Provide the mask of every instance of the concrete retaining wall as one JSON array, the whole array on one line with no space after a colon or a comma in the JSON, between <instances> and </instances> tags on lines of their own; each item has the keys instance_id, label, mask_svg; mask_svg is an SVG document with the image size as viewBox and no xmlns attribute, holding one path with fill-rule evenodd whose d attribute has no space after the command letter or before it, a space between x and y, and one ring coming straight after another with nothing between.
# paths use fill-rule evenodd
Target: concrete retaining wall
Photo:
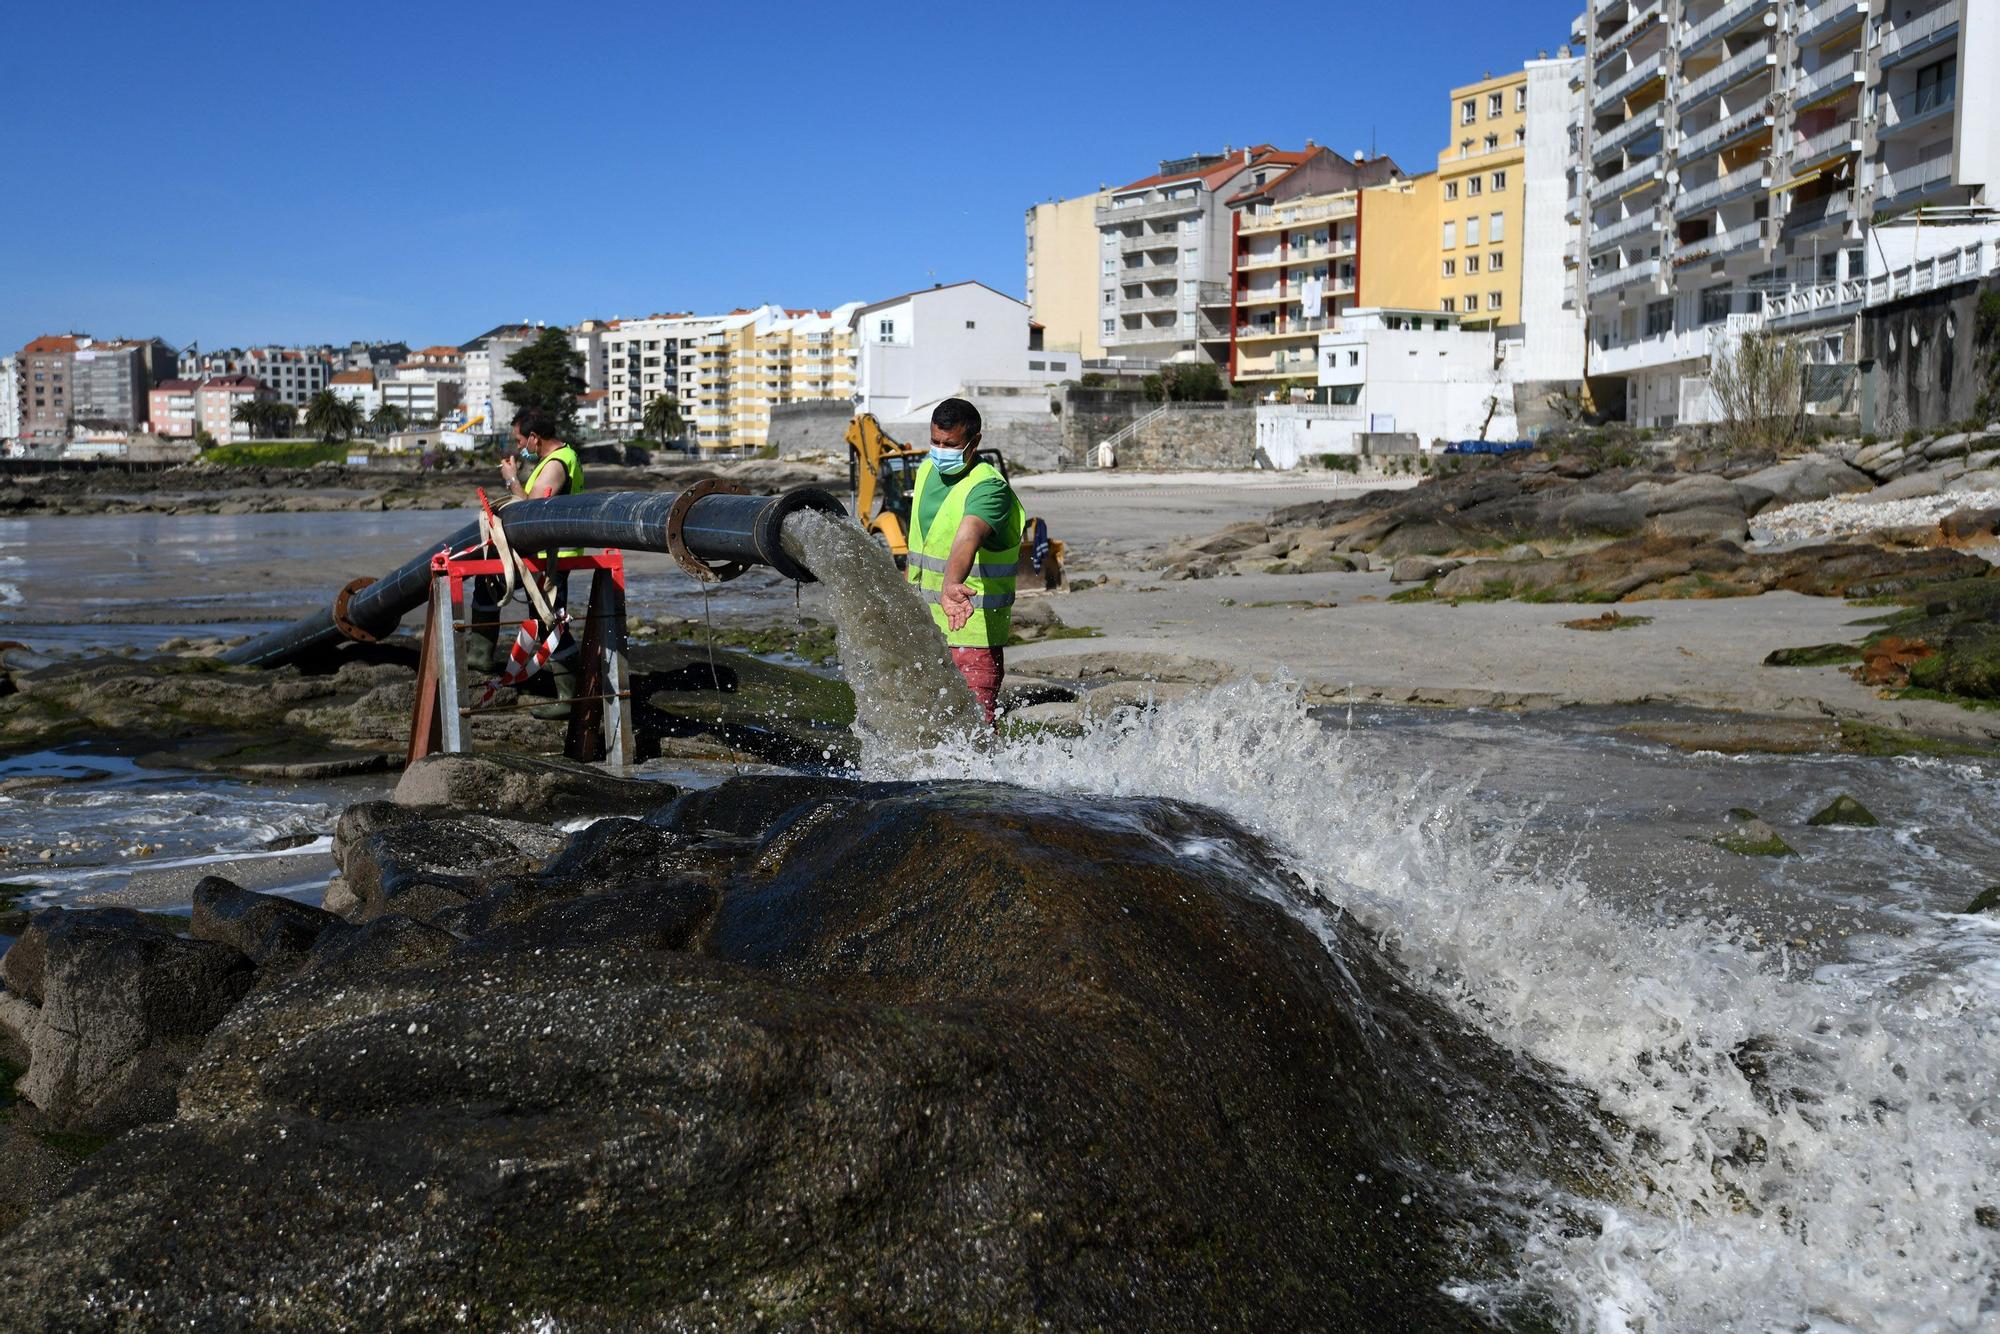
<instances>
[{"instance_id":1,"label":"concrete retaining wall","mask_svg":"<svg viewBox=\"0 0 2000 1334\"><path fill-rule=\"evenodd\" d=\"M1925 430L1968 419L1986 390L1986 364L1997 349L1977 345L1977 310L1981 294L2000 291L2000 282L1989 280L1943 288L1868 310L1863 319L1862 357L1874 361L1872 424L1864 397L1864 426L1878 435L1893 436L1912 429Z\"/></svg>"},{"instance_id":2,"label":"concrete retaining wall","mask_svg":"<svg viewBox=\"0 0 2000 1334\"><path fill-rule=\"evenodd\" d=\"M776 445L779 457L812 452L840 456L845 452L844 435L855 411L851 401L843 400L819 400L774 406L771 411L767 443Z\"/></svg>"},{"instance_id":3,"label":"concrete retaining wall","mask_svg":"<svg viewBox=\"0 0 2000 1334\"><path fill-rule=\"evenodd\" d=\"M1173 411L1151 422L1117 447L1117 466L1124 469L1155 470L1212 469L1246 469L1254 466L1256 445L1256 411L1249 406Z\"/></svg>"}]
</instances>

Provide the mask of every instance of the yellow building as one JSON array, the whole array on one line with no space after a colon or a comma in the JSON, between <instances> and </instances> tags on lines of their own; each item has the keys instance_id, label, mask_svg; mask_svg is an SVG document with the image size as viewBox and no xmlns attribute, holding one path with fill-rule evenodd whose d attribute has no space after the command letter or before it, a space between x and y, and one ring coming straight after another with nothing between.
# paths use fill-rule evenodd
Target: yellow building
<instances>
[{"instance_id":1,"label":"yellow building","mask_svg":"<svg viewBox=\"0 0 2000 1334\"><path fill-rule=\"evenodd\" d=\"M1100 329L1100 292L1102 278L1097 210L1110 205L1110 191L1036 205L1025 211L1026 293L1032 320L1044 327L1043 348L1050 351L1078 351L1085 359L1105 356Z\"/></svg>"},{"instance_id":2,"label":"yellow building","mask_svg":"<svg viewBox=\"0 0 2000 1334\"><path fill-rule=\"evenodd\" d=\"M1366 190L1359 201L1364 249L1355 304L1397 310L1432 310L1442 308L1438 240L1440 233L1440 179L1437 173L1430 173Z\"/></svg>"},{"instance_id":3,"label":"yellow building","mask_svg":"<svg viewBox=\"0 0 2000 1334\"><path fill-rule=\"evenodd\" d=\"M772 407L820 399L852 401L855 390L855 358L849 321L859 302L826 311L794 310L770 306L738 310L714 320L711 329L690 345L684 345L683 381L692 384L692 418L697 446L704 451L755 452L767 442Z\"/></svg>"},{"instance_id":4,"label":"yellow building","mask_svg":"<svg viewBox=\"0 0 2000 1334\"><path fill-rule=\"evenodd\" d=\"M1438 156L1437 306L1462 315L1466 329L1521 323L1521 245L1528 96L1526 71L1518 71L1451 90L1451 144Z\"/></svg>"}]
</instances>

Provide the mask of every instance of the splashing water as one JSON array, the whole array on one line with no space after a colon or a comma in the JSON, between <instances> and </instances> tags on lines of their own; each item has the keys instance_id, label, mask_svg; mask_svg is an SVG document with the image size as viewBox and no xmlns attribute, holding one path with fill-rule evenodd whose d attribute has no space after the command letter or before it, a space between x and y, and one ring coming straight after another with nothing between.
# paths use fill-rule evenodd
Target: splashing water
<instances>
[{"instance_id":1,"label":"splashing water","mask_svg":"<svg viewBox=\"0 0 2000 1334\"><path fill-rule=\"evenodd\" d=\"M883 761L944 745L985 731L979 705L954 664L937 624L882 545L856 524L807 509L787 516L780 536L787 552L813 572L828 591L839 659L857 705L856 729L865 762Z\"/></svg>"},{"instance_id":2,"label":"splashing water","mask_svg":"<svg viewBox=\"0 0 2000 1334\"><path fill-rule=\"evenodd\" d=\"M1638 919L1609 905L1586 884L1587 860L1566 870L1508 871L1513 833L1479 837L1468 828L1469 788L1443 793L1355 738L1322 728L1292 686L1243 683L1102 722L1080 738L1040 736L997 748L956 743L863 761L869 776L998 779L1058 793L1179 797L1223 809L1287 852L1316 893L1381 935L1420 983L1489 1035L1552 1066L1591 1094L1608 1117L1624 1176L1606 1199L1570 1198L1548 1183L1508 1179L1496 1145L1495 1184L1524 1207L1514 1276L1504 1283L1468 1281L1457 1295L1492 1316L1532 1298L1557 1301L1580 1330L2000 1329L2000 1234L1985 1211L2000 1206L2000 1081L1993 1034L2000 1026L2000 948L1983 946L1965 966L1941 974L1917 962L1966 919L1944 919L1902 941L1907 966L1830 967L1802 976L1775 953L1715 922Z\"/></svg>"}]
</instances>

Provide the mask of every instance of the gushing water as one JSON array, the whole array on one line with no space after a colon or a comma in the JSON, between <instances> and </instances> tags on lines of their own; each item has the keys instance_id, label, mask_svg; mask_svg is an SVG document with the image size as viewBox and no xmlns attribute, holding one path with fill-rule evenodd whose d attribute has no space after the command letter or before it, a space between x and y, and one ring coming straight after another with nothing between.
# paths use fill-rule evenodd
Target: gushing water
<instances>
[{"instance_id":1,"label":"gushing water","mask_svg":"<svg viewBox=\"0 0 2000 1334\"><path fill-rule=\"evenodd\" d=\"M951 660L948 648L931 615L884 548L859 526L809 509L787 517L780 536L787 552L813 572L828 591L840 663L857 702L856 728L865 759L881 760L931 749L984 730L980 707Z\"/></svg>"},{"instance_id":2,"label":"gushing water","mask_svg":"<svg viewBox=\"0 0 2000 1334\"><path fill-rule=\"evenodd\" d=\"M1326 730L1289 686L1243 684L1112 719L1079 738L1041 736L1001 748L956 746L875 763L871 776L992 778L1065 794L1184 797L1228 812L1287 851L1317 894L1382 936L1419 983L1496 1040L1548 1063L1594 1098L1612 1133L1624 1177L1605 1198L1579 1199L1509 1171L1505 1146L1496 1145L1492 1181L1523 1220L1512 1280L1467 1282L1458 1295L1492 1315L1525 1298L1557 1301L1577 1330L2000 1330L2000 1062L2000 932L1965 946L1975 919L1945 917L1874 945L1865 965L1803 969L1727 922L1634 917L1592 890L1587 856L1566 869L1510 871L1519 825L1475 835L1469 788L1441 791L1356 736ZM1957 965L1940 971L1933 961L1955 945Z\"/></svg>"}]
</instances>

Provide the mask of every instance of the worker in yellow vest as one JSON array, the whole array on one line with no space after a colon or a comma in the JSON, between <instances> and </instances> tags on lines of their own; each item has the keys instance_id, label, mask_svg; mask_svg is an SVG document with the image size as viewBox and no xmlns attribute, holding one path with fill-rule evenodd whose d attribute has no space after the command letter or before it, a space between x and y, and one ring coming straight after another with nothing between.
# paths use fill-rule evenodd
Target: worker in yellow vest
<instances>
[{"instance_id":1,"label":"worker in yellow vest","mask_svg":"<svg viewBox=\"0 0 2000 1334\"><path fill-rule=\"evenodd\" d=\"M932 413L929 456L918 470L913 496L908 562L909 580L919 588L949 646L953 660L991 723L1004 673L1004 647L1009 638L1025 512L1006 478L992 464L972 458L981 436L982 422L976 407L963 399L947 398Z\"/></svg>"},{"instance_id":2,"label":"worker in yellow vest","mask_svg":"<svg viewBox=\"0 0 2000 1334\"><path fill-rule=\"evenodd\" d=\"M516 453L533 456L536 461L525 485L520 479L514 454L501 459L500 473L513 499L522 501L583 492L583 469L574 448L559 438L560 426L554 413L543 407L530 406L517 411L512 429ZM556 692L556 701L531 709L532 716L547 719L568 718L577 683L575 657L578 644L566 629L547 667ZM551 569L546 578L552 608L558 612L567 607L568 573ZM539 553L543 558L583 555L582 549L566 549L553 553Z\"/></svg>"}]
</instances>

